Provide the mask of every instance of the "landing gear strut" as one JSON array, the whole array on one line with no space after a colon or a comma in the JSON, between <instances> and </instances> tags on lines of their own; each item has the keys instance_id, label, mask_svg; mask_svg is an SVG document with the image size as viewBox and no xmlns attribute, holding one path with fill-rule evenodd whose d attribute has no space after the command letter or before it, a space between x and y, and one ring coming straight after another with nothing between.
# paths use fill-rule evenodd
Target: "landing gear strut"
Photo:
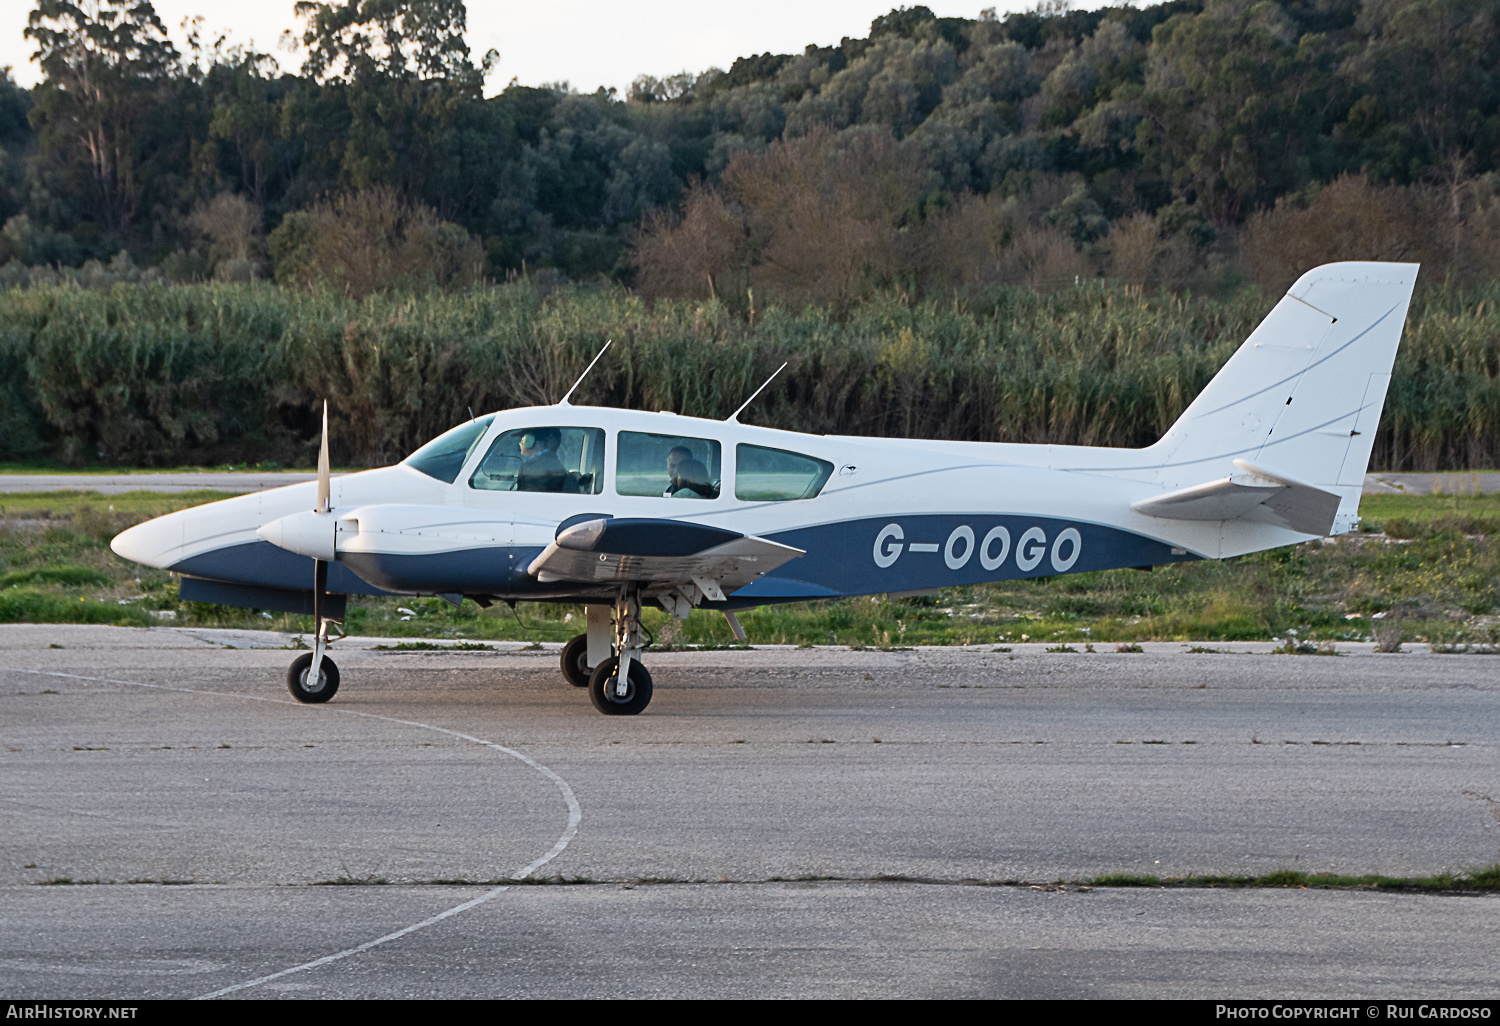
<instances>
[{"instance_id":1,"label":"landing gear strut","mask_svg":"<svg viewBox=\"0 0 1500 1026\"><path fill-rule=\"evenodd\" d=\"M299 656L289 667L287 680L289 691L296 700L305 703L323 703L331 699L339 687L339 671L334 661L325 654L329 644L343 635L342 622L325 615L328 566L327 561L315 560L315 575L313 597L313 613L316 629L313 652ZM330 630L335 626L340 631L336 637L330 638Z\"/></svg>"},{"instance_id":2,"label":"landing gear strut","mask_svg":"<svg viewBox=\"0 0 1500 1026\"><path fill-rule=\"evenodd\" d=\"M636 715L643 711L651 700L653 690L651 676L639 659L642 653L639 590L633 587L622 589L615 608L615 655L601 662L594 668L589 681L589 693L594 706L604 715Z\"/></svg>"}]
</instances>

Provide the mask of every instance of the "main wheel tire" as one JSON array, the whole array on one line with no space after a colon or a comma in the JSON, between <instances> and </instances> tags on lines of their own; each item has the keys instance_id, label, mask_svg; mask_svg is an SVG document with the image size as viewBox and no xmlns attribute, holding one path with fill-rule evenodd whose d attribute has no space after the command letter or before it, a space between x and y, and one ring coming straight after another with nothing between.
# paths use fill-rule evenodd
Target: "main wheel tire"
<instances>
[{"instance_id":1,"label":"main wheel tire","mask_svg":"<svg viewBox=\"0 0 1500 1026\"><path fill-rule=\"evenodd\" d=\"M314 656L310 652L296 658L289 668L287 676L288 688L293 697L301 703L323 703L329 701L337 691L339 686L339 672L335 663L325 654L320 665L319 679L314 686L309 687L308 676Z\"/></svg>"},{"instance_id":2,"label":"main wheel tire","mask_svg":"<svg viewBox=\"0 0 1500 1026\"><path fill-rule=\"evenodd\" d=\"M652 698L653 686L650 674L638 660L632 659L629 666L627 693L623 698L615 694L617 677L618 657L611 656L594 669L589 684L590 697L596 709L606 715L637 715L646 708Z\"/></svg>"},{"instance_id":3,"label":"main wheel tire","mask_svg":"<svg viewBox=\"0 0 1500 1026\"><path fill-rule=\"evenodd\" d=\"M561 669L567 681L575 687L584 688L589 686L593 671L587 665L588 644L586 634L575 637L564 646L561 656Z\"/></svg>"}]
</instances>

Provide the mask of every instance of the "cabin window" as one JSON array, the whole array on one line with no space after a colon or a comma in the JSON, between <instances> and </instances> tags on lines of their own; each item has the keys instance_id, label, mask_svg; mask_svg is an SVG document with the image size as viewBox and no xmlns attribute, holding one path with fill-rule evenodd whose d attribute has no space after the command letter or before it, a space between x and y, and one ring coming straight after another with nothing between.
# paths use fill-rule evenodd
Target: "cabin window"
<instances>
[{"instance_id":1,"label":"cabin window","mask_svg":"<svg viewBox=\"0 0 1500 1026\"><path fill-rule=\"evenodd\" d=\"M453 484L471 454L481 441L495 415L489 414L455 427L422 446L404 461L405 465L446 483Z\"/></svg>"},{"instance_id":2,"label":"cabin window","mask_svg":"<svg viewBox=\"0 0 1500 1026\"><path fill-rule=\"evenodd\" d=\"M833 465L827 461L788 451L740 443L736 450L737 461L735 483L736 499L753 501L779 501L809 499L817 496L833 472Z\"/></svg>"},{"instance_id":3,"label":"cabin window","mask_svg":"<svg viewBox=\"0 0 1500 1026\"><path fill-rule=\"evenodd\" d=\"M709 439L622 431L619 436L616 478L618 493L622 495L667 497L690 499L717 499L720 493L721 447L719 442Z\"/></svg>"},{"instance_id":4,"label":"cabin window","mask_svg":"<svg viewBox=\"0 0 1500 1026\"><path fill-rule=\"evenodd\" d=\"M471 487L479 490L518 491L571 494L597 494L602 491L604 431L594 428L544 426L505 431L497 437L469 481Z\"/></svg>"}]
</instances>

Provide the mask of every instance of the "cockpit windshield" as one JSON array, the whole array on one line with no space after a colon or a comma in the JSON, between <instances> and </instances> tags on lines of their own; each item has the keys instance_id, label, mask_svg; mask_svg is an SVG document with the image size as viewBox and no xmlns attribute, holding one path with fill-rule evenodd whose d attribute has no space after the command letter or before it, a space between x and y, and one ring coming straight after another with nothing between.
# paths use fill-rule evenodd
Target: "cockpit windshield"
<instances>
[{"instance_id":1,"label":"cockpit windshield","mask_svg":"<svg viewBox=\"0 0 1500 1026\"><path fill-rule=\"evenodd\" d=\"M405 460L404 464L429 476L449 484L453 483L470 455L482 439L495 415L490 414L462 424L446 432L421 447Z\"/></svg>"}]
</instances>

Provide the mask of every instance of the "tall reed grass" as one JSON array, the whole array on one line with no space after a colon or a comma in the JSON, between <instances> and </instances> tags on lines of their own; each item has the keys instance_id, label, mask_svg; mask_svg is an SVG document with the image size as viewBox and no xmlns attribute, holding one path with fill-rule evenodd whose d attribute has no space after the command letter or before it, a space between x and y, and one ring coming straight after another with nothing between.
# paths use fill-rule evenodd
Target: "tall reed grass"
<instances>
[{"instance_id":1,"label":"tall reed grass","mask_svg":"<svg viewBox=\"0 0 1500 1026\"><path fill-rule=\"evenodd\" d=\"M1253 288L1224 297L1160 294L1098 283L1044 293L1022 288L979 289L916 306L882 294L837 318L822 311L748 307L748 316L717 300L645 302L624 289L575 287L545 294L524 282L490 289L363 299L282 289L267 284L121 285L104 292L62 287L0 291L0 459L143 465L255 461L312 462L319 399L330 399L334 460L350 466L393 461L473 412L554 402L607 338L617 343L572 401L723 417L785 359L792 366L745 416L754 422L803 431L1130 446L1150 444L1174 420L1272 305ZM1375 466L1396 471L1500 466L1500 286L1420 291L1412 310L1376 448Z\"/></svg>"}]
</instances>

